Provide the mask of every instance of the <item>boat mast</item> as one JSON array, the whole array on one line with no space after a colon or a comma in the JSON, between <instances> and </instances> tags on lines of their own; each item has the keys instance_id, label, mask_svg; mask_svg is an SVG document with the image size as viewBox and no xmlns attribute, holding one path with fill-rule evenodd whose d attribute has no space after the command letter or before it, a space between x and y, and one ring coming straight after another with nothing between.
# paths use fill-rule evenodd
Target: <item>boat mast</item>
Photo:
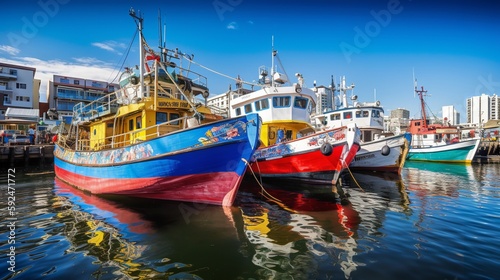
<instances>
[{"instance_id":1,"label":"boat mast","mask_svg":"<svg viewBox=\"0 0 500 280\"><path fill-rule=\"evenodd\" d=\"M138 24L139 37L140 63L139 61L140 67L139 66L140 76L140 85L139 98L143 99L144 95L144 61L145 57L144 52L144 46L142 30L143 19L141 15L137 16L134 10L131 8L129 12L130 16L137 20Z\"/></svg>"},{"instance_id":2,"label":"boat mast","mask_svg":"<svg viewBox=\"0 0 500 280\"><path fill-rule=\"evenodd\" d=\"M423 127L426 128L427 128L427 119L425 109L425 104L423 96L428 91L424 90L423 86L421 86L421 90L417 90L415 86L415 91L418 95L420 99L421 105L421 110L423 122Z\"/></svg>"},{"instance_id":3,"label":"boat mast","mask_svg":"<svg viewBox=\"0 0 500 280\"><path fill-rule=\"evenodd\" d=\"M277 53L277 52L274 48L274 36L272 36L272 56L271 73L271 87L274 87L274 80L275 68L274 63L275 57Z\"/></svg>"},{"instance_id":4,"label":"boat mast","mask_svg":"<svg viewBox=\"0 0 500 280\"><path fill-rule=\"evenodd\" d=\"M332 93L332 106L333 110L334 110L338 109L336 105L335 98L336 87L335 86L334 76L332 74L331 76L331 80L330 89Z\"/></svg>"},{"instance_id":5,"label":"boat mast","mask_svg":"<svg viewBox=\"0 0 500 280\"><path fill-rule=\"evenodd\" d=\"M347 91L349 90L353 90L355 86L353 83L349 86L346 86L345 77L346 76L342 76L340 85L339 90L340 95L340 99L342 103L342 107L344 108L348 108L349 106L349 104L347 98Z\"/></svg>"}]
</instances>

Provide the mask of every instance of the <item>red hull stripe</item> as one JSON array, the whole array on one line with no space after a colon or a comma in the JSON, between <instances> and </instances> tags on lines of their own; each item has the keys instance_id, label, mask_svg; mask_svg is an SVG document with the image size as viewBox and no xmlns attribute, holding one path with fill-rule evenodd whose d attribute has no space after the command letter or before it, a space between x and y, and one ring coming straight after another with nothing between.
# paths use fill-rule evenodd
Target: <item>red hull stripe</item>
<instances>
[{"instance_id":1,"label":"red hull stripe","mask_svg":"<svg viewBox=\"0 0 500 280\"><path fill-rule=\"evenodd\" d=\"M83 186L79 188L94 194L120 194L140 197L171 200L231 206L233 203L241 181L243 178L234 172L219 172L204 174L165 177L157 178L97 178L84 176L70 172L55 166L55 172L57 177L71 185L76 186Z\"/></svg>"},{"instance_id":2,"label":"red hull stripe","mask_svg":"<svg viewBox=\"0 0 500 280\"><path fill-rule=\"evenodd\" d=\"M295 154L278 158L273 158L257 162L252 165L252 170L257 173L264 174L279 174L302 173L309 173L329 171L339 171L343 170L343 163L341 160L345 145L338 145L333 147L332 155L327 156L323 155L319 149L307 153Z\"/></svg>"}]
</instances>

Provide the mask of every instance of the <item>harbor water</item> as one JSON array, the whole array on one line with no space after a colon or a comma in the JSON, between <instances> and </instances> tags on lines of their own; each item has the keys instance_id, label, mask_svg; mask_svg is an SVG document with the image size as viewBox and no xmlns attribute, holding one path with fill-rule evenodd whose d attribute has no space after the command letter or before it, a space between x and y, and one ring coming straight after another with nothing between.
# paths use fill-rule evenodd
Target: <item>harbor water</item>
<instances>
[{"instance_id":1,"label":"harbor water","mask_svg":"<svg viewBox=\"0 0 500 280\"><path fill-rule=\"evenodd\" d=\"M233 207L226 207L114 196L96 196L82 192L55 179L52 169L3 168L1 175L0 279L300 279L499 279L500 187L500 164L454 165L450 164L406 163L401 175L356 173L345 174L340 192L348 198L343 200L327 186L297 186L293 183L260 184L251 176L246 177Z\"/></svg>"}]
</instances>

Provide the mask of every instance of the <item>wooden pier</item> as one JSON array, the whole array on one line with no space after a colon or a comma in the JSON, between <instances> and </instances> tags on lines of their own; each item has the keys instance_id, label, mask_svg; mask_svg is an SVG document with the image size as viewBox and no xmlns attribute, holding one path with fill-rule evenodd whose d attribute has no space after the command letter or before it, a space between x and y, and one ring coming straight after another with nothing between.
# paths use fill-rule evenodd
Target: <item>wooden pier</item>
<instances>
[{"instance_id":1,"label":"wooden pier","mask_svg":"<svg viewBox=\"0 0 500 280\"><path fill-rule=\"evenodd\" d=\"M26 165L34 163L39 163L43 165L47 163L53 163L54 144L39 144L37 145L6 145L0 146L0 161L2 166L13 166L22 164Z\"/></svg>"},{"instance_id":2,"label":"wooden pier","mask_svg":"<svg viewBox=\"0 0 500 280\"><path fill-rule=\"evenodd\" d=\"M497 139L493 140L483 139L480 144L477 154L473 159L473 163L500 163L500 143Z\"/></svg>"},{"instance_id":3,"label":"wooden pier","mask_svg":"<svg viewBox=\"0 0 500 280\"><path fill-rule=\"evenodd\" d=\"M478 155L482 156L495 155L500 155L500 142L497 140L493 141L483 140L480 143L480 145L478 151Z\"/></svg>"}]
</instances>

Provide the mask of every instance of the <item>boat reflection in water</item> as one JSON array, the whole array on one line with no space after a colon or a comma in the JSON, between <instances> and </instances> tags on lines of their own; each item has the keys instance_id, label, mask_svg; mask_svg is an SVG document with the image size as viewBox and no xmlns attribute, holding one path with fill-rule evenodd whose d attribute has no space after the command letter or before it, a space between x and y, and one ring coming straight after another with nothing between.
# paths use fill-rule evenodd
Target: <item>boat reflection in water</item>
<instances>
[{"instance_id":1,"label":"boat reflection in water","mask_svg":"<svg viewBox=\"0 0 500 280\"><path fill-rule=\"evenodd\" d=\"M408 200L399 176L385 178L365 174L361 176L354 174L363 191L352 184L342 189L351 196L346 200L342 200L341 191L332 190L331 186L314 185L306 188L288 183L259 185L252 177L243 181L234 206L226 207L169 201L123 197L90 195L56 180L55 192L57 196L52 205L58 219L64 226L64 234L70 244L66 252L85 256L92 259L93 265L81 268L83 275L103 275L121 278L219 279L340 279L353 277L355 271L369 264L373 241L379 235L388 211L408 212Z\"/></svg>"},{"instance_id":2,"label":"boat reflection in water","mask_svg":"<svg viewBox=\"0 0 500 280\"><path fill-rule=\"evenodd\" d=\"M274 185L264 184L262 190L257 183L246 182L239 193L236 204L240 208L244 223L240 231L242 244L247 243L245 253L252 255L252 263L261 268L256 271L260 279L322 279L326 277L339 278L349 277L350 273L355 270L358 265L353 259L358 248L356 240L357 231L360 218L356 210L349 205L342 205L337 194L333 192L330 186L312 186L290 190L293 186Z\"/></svg>"},{"instance_id":3,"label":"boat reflection in water","mask_svg":"<svg viewBox=\"0 0 500 280\"><path fill-rule=\"evenodd\" d=\"M360 171L352 173L344 173L342 178L344 183L344 189L349 197L349 201L355 206L359 206L358 211L368 211L389 210L392 212L411 214L409 197L401 175L393 172L363 172ZM369 202L370 207L363 207L361 206ZM383 211L378 212L383 213Z\"/></svg>"},{"instance_id":4,"label":"boat reflection in water","mask_svg":"<svg viewBox=\"0 0 500 280\"><path fill-rule=\"evenodd\" d=\"M104 267L108 267L108 273L112 273L118 277L152 277L161 276L161 272L146 266L137 261L149 246L136 244L140 239L140 234L151 232L151 224L141 219L139 215L125 208L122 208L117 204L97 196L88 194L74 188L56 178L55 183L56 197L53 201L52 207L57 212L56 216L64 225L66 238L71 244L67 252L73 253L78 252L85 252L89 255L95 257ZM124 236L136 236L129 240ZM99 274L106 272L100 270Z\"/></svg>"},{"instance_id":5,"label":"boat reflection in water","mask_svg":"<svg viewBox=\"0 0 500 280\"><path fill-rule=\"evenodd\" d=\"M213 276L217 278L227 275L223 269L216 274L212 271L207 275L208 268L213 268L218 260L206 256L219 256L223 262L226 256L219 253L225 241L233 245L237 238L233 223L229 220L231 208L208 205L116 196L98 196L85 193L56 179L55 184L56 198L52 206L60 222L64 224L66 239L70 242L69 253L84 254L93 259L94 267L80 268L82 275L100 275L106 279L128 278L139 279L200 279ZM232 257L236 261L242 260Z\"/></svg>"},{"instance_id":6,"label":"boat reflection in water","mask_svg":"<svg viewBox=\"0 0 500 280\"><path fill-rule=\"evenodd\" d=\"M460 185L470 185L470 182L476 182L474 176L473 167L469 164L447 164L427 162L406 162L404 169L404 175L408 190L414 192L419 197L423 197L429 195L433 195L458 197L458 190Z\"/></svg>"}]
</instances>

